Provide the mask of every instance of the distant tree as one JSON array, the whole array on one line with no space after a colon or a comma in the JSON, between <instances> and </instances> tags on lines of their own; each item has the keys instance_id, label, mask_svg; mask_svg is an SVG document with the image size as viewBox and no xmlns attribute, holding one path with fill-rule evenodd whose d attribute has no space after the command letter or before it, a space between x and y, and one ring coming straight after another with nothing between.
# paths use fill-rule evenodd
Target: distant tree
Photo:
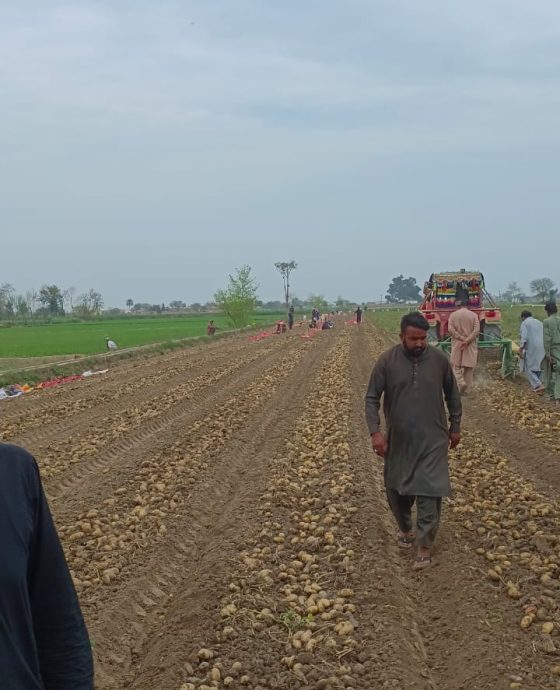
<instances>
[{"instance_id":1,"label":"distant tree","mask_svg":"<svg viewBox=\"0 0 560 690\"><path fill-rule=\"evenodd\" d=\"M20 294L15 296L14 303L14 311L17 316L18 317L24 320L30 315L30 311L28 303L26 297Z\"/></svg>"},{"instance_id":2,"label":"distant tree","mask_svg":"<svg viewBox=\"0 0 560 690\"><path fill-rule=\"evenodd\" d=\"M38 299L47 313L53 315L64 315L64 299L63 294L59 287L53 284L54 285L44 285L40 290Z\"/></svg>"},{"instance_id":3,"label":"distant tree","mask_svg":"<svg viewBox=\"0 0 560 690\"><path fill-rule=\"evenodd\" d=\"M25 297L28 307L30 315L34 313L37 307L38 301L38 294L34 288L26 292Z\"/></svg>"},{"instance_id":4,"label":"distant tree","mask_svg":"<svg viewBox=\"0 0 560 690\"><path fill-rule=\"evenodd\" d=\"M95 315L99 316L104 305L102 294L92 289L90 289L87 293L83 293L80 297L74 311L77 315L84 319L88 319Z\"/></svg>"},{"instance_id":5,"label":"distant tree","mask_svg":"<svg viewBox=\"0 0 560 690\"><path fill-rule=\"evenodd\" d=\"M278 300L273 300L267 302L263 304L263 308L268 311L272 311L277 312L282 310L285 305L280 301Z\"/></svg>"},{"instance_id":6,"label":"distant tree","mask_svg":"<svg viewBox=\"0 0 560 690\"><path fill-rule=\"evenodd\" d=\"M307 298L306 302L309 308L316 308L322 313L329 311L329 305L323 294L315 294L311 293Z\"/></svg>"},{"instance_id":7,"label":"distant tree","mask_svg":"<svg viewBox=\"0 0 560 690\"><path fill-rule=\"evenodd\" d=\"M134 303L133 299L129 298L126 301L126 307L127 307L129 311L131 311L134 304Z\"/></svg>"},{"instance_id":8,"label":"distant tree","mask_svg":"<svg viewBox=\"0 0 560 690\"><path fill-rule=\"evenodd\" d=\"M506 291L503 293L502 298L505 302L512 304L518 304L523 302L525 297L521 289L518 285L517 282L513 281L506 287Z\"/></svg>"},{"instance_id":9,"label":"distant tree","mask_svg":"<svg viewBox=\"0 0 560 690\"><path fill-rule=\"evenodd\" d=\"M174 300L169 303L169 305L170 309L179 311L177 310L185 309L186 305L183 301L179 300Z\"/></svg>"},{"instance_id":10,"label":"distant tree","mask_svg":"<svg viewBox=\"0 0 560 690\"><path fill-rule=\"evenodd\" d=\"M292 271L297 269L297 263L292 260L288 262L279 262L275 263L275 266L282 276L283 282L285 303L286 313L289 308L290 282L290 275Z\"/></svg>"},{"instance_id":11,"label":"distant tree","mask_svg":"<svg viewBox=\"0 0 560 690\"><path fill-rule=\"evenodd\" d=\"M421 299L421 291L414 277L405 278L402 274L393 278L387 291L386 300L391 303L403 303L409 301L415 301L419 302Z\"/></svg>"},{"instance_id":12,"label":"distant tree","mask_svg":"<svg viewBox=\"0 0 560 690\"><path fill-rule=\"evenodd\" d=\"M77 289L73 286L69 286L66 290L63 291L63 301L64 307L66 311L73 311L74 303L74 297Z\"/></svg>"},{"instance_id":13,"label":"distant tree","mask_svg":"<svg viewBox=\"0 0 560 690\"><path fill-rule=\"evenodd\" d=\"M554 288L554 281L549 278L539 278L533 280L530 284L530 288L535 295L544 303L550 295Z\"/></svg>"},{"instance_id":14,"label":"distant tree","mask_svg":"<svg viewBox=\"0 0 560 690\"><path fill-rule=\"evenodd\" d=\"M304 306L304 301L294 295L292 295L291 302L295 309L302 309Z\"/></svg>"},{"instance_id":15,"label":"distant tree","mask_svg":"<svg viewBox=\"0 0 560 690\"><path fill-rule=\"evenodd\" d=\"M203 311L204 307L201 303L196 302L191 304L188 307L189 310L196 313Z\"/></svg>"},{"instance_id":16,"label":"distant tree","mask_svg":"<svg viewBox=\"0 0 560 690\"><path fill-rule=\"evenodd\" d=\"M214 298L217 306L227 317L230 322L236 329L245 326L249 323L256 304L258 287L251 273L251 266L245 265L236 270L235 275L229 275L229 279L228 286L224 289L219 290L215 293Z\"/></svg>"}]
</instances>

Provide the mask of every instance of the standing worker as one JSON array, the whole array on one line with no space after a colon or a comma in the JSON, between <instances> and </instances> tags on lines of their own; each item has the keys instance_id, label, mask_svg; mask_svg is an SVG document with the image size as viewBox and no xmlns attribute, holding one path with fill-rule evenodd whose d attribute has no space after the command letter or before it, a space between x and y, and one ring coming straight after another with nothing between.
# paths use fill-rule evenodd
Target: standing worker
<instances>
[{"instance_id":1,"label":"standing worker","mask_svg":"<svg viewBox=\"0 0 560 690\"><path fill-rule=\"evenodd\" d=\"M448 449L456 447L460 443L461 401L456 381L448 358L438 349L427 346L428 322L419 312L404 315L401 321L401 342L381 355L373 369L366 396L366 418L374 452L384 459L384 478L388 502L399 528L397 543L401 548L410 548L416 539L418 547L413 569L419 570L432 564L432 547L440 522L442 498L450 493L448 461ZM379 409L382 395L387 431L386 437L381 433ZM417 508L416 531L412 526L411 510L415 500ZM444 399L449 413L449 424L446 418Z\"/></svg>"},{"instance_id":2,"label":"standing worker","mask_svg":"<svg viewBox=\"0 0 560 690\"><path fill-rule=\"evenodd\" d=\"M533 317L530 311L524 310L521 314L520 341L520 347L519 354L521 358L521 369L526 374L532 389L536 393L540 393L546 389L541 380L542 364L545 354L544 348L543 323L539 320Z\"/></svg>"},{"instance_id":3,"label":"standing worker","mask_svg":"<svg viewBox=\"0 0 560 690\"><path fill-rule=\"evenodd\" d=\"M451 361L461 395L468 393L474 381L474 370L477 364L478 352L477 342L480 331L480 324L477 315L466 307L464 300L457 300L456 305L460 308L451 314L448 323L448 328L451 339Z\"/></svg>"},{"instance_id":4,"label":"standing worker","mask_svg":"<svg viewBox=\"0 0 560 690\"><path fill-rule=\"evenodd\" d=\"M2 679L0 685L5 690L94 690L93 665L90 642L74 587L41 483L38 467L33 457L22 448L9 444L0 444L0 551L2 558L0 577L0 666Z\"/></svg>"},{"instance_id":5,"label":"standing worker","mask_svg":"<svg viewBox=\"0 0 560 690\"><path fill-rule=\"evenodd\" d=\"M549 302L544 306L548 317L543 320L544 349L545 353L543 382L550 397L554 401L556 405L560 405L560 319L557 306L554 302Z\"/></svg>"},{"instance_id":6,"label":"standing worker","mask_svg":"<svg viewBox=\"0 0 560 690\"><path fill-rule=\"evenodd\" d=\"M288 313L288 326L289 330L292 330L294 322L294 307L292 304L289 308Z\"/></svg>"},{"instance_id":7,"label":"standing worker","mask_svg":"<svg viewBox=\"0 0 560 690\"><path fill-rule=\"evenodd\" d=\"M356 322L357 324L361 324L362 318L362 310L360 306L359 305L355 312L356 316Z\"/></svg>"},{"instance_id":8,"label":"standing worker","mask_svg":"<svg viewBox=\"0 0 560 690\"><path fill-rule=\"evenodd\" d=\"M210 320L207 326L207 335L209 336L213 336L217 330L217 326L215 325L213 320Z\"/></svg>"}]
</instances>

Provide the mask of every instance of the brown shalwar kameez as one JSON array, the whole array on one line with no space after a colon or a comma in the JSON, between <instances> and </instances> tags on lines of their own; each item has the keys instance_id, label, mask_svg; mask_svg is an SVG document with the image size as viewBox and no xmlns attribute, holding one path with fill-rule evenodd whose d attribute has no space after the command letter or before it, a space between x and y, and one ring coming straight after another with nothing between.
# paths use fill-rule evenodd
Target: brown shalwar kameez
<instances>
[{"instance_id":1,"label":"brown shalwar kameez","mask_svg":"<svg viewBox=\"0 0 560 690\"><path fill-rule=\"evenodd\" d=\"M418 357L413 357L400 344L382 354L374 367L366 396L366 420L371 434L380 431L380 402L383 395L383 409L386 422L388 447L384 465L384 477L389 504L402 532L411 532L411 509L415 499L417 504L417 540L420 546L431 547L438 527L441 509L441 498L450 492L448 461L449 432L459 432L462 412L461 401L456 381L448 357L431 345ZM444 398L449 412L449 422L446 418Z\"/></svg>"}]
</instances>

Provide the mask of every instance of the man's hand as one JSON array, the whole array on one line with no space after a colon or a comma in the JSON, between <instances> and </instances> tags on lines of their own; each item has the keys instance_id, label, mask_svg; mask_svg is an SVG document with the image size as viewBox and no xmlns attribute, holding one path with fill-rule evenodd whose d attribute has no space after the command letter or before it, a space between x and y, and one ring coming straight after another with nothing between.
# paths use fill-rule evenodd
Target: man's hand
<instances>
[{"instance_id":1,"label":"man's hand","mask_svg":"<svg viewBox=\"0 0 560 690\"><path fill-rule=\"evenodd\" d=\"M378 432L371 435L372 442L372 446L375 453L380 457L385 457L387 451L388 445L384 435Z\"/></svg>"},{"instance_id":2,"label":"man's hand","mask_svg":"<svg viewBox=\"0 0 560 690\"><path fill-rule=\"evenodd\" d=\"M466 340L465 340L461 342L460 349L461 351L465 351L467 348L469 344Z\"/></svg>"},{"instance_id":3,"label":"man's hand","mask_svg":"<svg viewBox=\"0 0 560 690\"><path fill-rule=\"evenodd\" d=\"M461 440L461 436L460 432L450 432L449 436L450 442L449 446L451 450L455 448L460 444Z\"/></svg>"}]
</instances>

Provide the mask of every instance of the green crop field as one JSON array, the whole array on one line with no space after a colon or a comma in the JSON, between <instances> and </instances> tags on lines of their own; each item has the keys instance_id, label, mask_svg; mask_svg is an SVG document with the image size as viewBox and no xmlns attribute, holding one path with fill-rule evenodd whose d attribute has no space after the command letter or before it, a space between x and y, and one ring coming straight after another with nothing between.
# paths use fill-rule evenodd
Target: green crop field
<instances>
[{"instance_id":1,"label":"green crop field","mask_svg":"<svg viewBox=\"0 0 560 690\"><path fill-rule=\"evenodd\" d=\"M533 316L542 320L546 316L542 305L534 306L528 305L524 306L517 305L512 307L507 306L501 307L502 317L503 333L504 337L517 340L519 336L520 318L521 312L526 309L532 312ZM397 308L393 309L385 309L371 310L367 312L368 316L372 319L375 324L387 331L394 334L398 334L400 320L404 314L411 310L407 308Z\"/></svg>"},{"instance_id":2,"label":"green crop field","mask_svg":"<svg viewBox=\"0 0 560 690\"><path fill-rule=\"evenodd\" d=\"M213 318L216 325L223 330L231 329L226 318L219 315L188 315L190 316L153 318L131 317L84 322L73 322L44 325L20 325L0 327L0 358L13 358L44 357L58 355L91 355L105 351L105 337L109 337L117 343L119 349L179 339L206 335L206 328L209 318ZM270 313L260 313L254 315L252 322L256 324L268 324L283 316Z\"/></svg>"}]
</instances>

